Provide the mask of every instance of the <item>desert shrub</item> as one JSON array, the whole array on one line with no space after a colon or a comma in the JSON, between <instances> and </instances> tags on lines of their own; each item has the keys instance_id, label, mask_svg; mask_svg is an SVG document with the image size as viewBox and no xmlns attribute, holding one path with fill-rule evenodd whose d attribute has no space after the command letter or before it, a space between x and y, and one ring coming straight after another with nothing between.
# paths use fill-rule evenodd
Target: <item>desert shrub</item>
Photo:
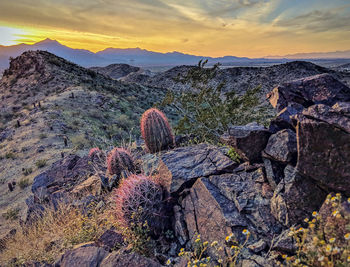
<instances>
[{"instance_id":1,"label":"desert shrub","mask_svg":"<svg viewBox=\"0 0 350 267\"><path fill-rule=\"evenodd\" d=\"M26 176L32 173L32 168L23 168L22 171L22 173Z\"/></svg>"},{"instance_id":2,"label":"desert shrub","mask_svg":"<svg viewBox=\"0 0 350 267\"><path fill-rule=\"evenodd\" d=\"M290 230L290 236L292 236L296 242L297 248L296 255L282 255L285 260L285 265L290 266L327 266L336 267L349 266L350 262L350 214L349 210L350 204L350 199L343 201L340 193L334 195L328 195L325 204L319 212L313 212L312 217L304 220L305 226L297 229L293 226Z\"/></svg>"},{"instance_id":3,"label":"desert shrub","mask_svg":"<svg viewBox=\"0 0 350 267\"><path fill-rule=\"evenodd\" d=\"M20 209L18 208L9 208L4 214L3 212L3 216L6 220L10 220L13 221L17 219L18 219L18 217Z\"/></svg>"},{"instance_id":4,"label":"desert shrub","mask_svg":"<svg viewBox=\"0 0 350 267\"><path fill-rule=\"evenodd\" d=\"M46 166L47 162L47 160L45 159L39 159L41 160L36 161L35 165L39 168L42 168Z\"/></svg>"},{"instance_id":5,"label":"desert shrub","mask_svg":"<svg viewBox=\"0 0 350 267\"><path fill-rule=\"evenodd\" d=\"M227 266L233 267L237 266L242 251L246 246L249 240L250 233L246 228L242 232L246 237L244 242L241 244L237 241L234 235L232 234L226 237L224 242L225 248L219 245L219 241L213 241L210 245L208 241L202 241L199 234L194 241L193 247L191 251L187 251L183 248L180 249L178 256L187 259L187 265L192 267L197 266L216 266L220 267ZM208 253L209 248L212 252L213 257L209 257ZM169 259L166 264L168 265L172 265L172 261L173 260ZM224 249L225 250L227 254L224 253Z\"/></svg>"},{"instance_id":6,"label":"desert shrub","mask_svg":"<svg viewBox=\"0 0 350 267\"><path fill-rule=\"evenodd\" d=\"M92 145L91 141L86 138L84 134L78 134L78 135L71 137L71 140L73 145L76 150L80 150L91 146Z\"/></svg>"},{"instance_id":7,"label":"desert shrub","mask_svg":"<svg viewBox=\"0 0 350 267\"><path fill-rule=\"evenodd\" d=\"M170 106L176 109L180 118L175 128L178 134L196 135L202 141L207 141L217 143L220 135L227 131L230 125L240 125L255 121L263 123L267 117L265 108L259 106L259 99L258 94L260 91L260 87L250 89L241 95L236 94L234 90L227 92L221 92L226 82L224 81L217 85L212 84L212 80L217 74L219 64L215 64L212 68L205 68L207 61L200 61L197 67L190 69L186 75L178 77L174 80L190 86L190 90L185 90L177 94L169 90L162 102L157 105L161 107Z\"/></svg>"},{"instance_id":8,"label":"desert shrub","mask_svg":"<svg viewBox=\"0 0 350 267\"><path fill-rule=\"evenodd\" d=\"M174 136L171 128L166 117L162 112L155 108L151 108L145 112L142 116L141 121L141 133L144 140L147 148L150 153L154 153L171 148L175 146Z\"/></svg>"},{"instance_id":9,"label":"desert shrub","mask_svg":"<svg viewBox=\"0 0 350 267\"><path fill-rule=\"evenodd\" d=\"M39 139L43 139L47 138L47 134L43 133L42 132L39 136Z\"/></svg>"},{"instance_id":10,"label":"desert shrub","mask_svg":"<svg viewBox=\"0 0 350 267\"><path fill-rule=\"evenodd\" d=\"M17 230L16 234L6 242L6 248L0 253L0 262L1 266L7 266L10 262L15 266L20 266L25 263L32 262L41 262L45 261L51 264L64 251L78 244L97 240L101 234L112 226L114 222L111 214L103 211L99 212L93 207L90 207L89 212L82 213L79 209L73 207L69 207L59 204L55 210L48 208L40 218L29 225ZM13 261L14 257L16 260L15 264Z\"/></svg>"},{"instance_id":11,"label":"desert shrub","mask_svg":"<svg viewBox=\"0 0 350 267\"><path fill-rule=\"evenodd\" d=\"M22 189L23 189L29 186L30 184L30 182L28 178L22 178L18 183L19 187Z\"/></svg>"},{"instance_id":12,"label":"desert shrub","mask_svg":"<svg viewBox=\"0 0 350 267\"><path fill-rule=\"evenodd\" d=\"M13 160L17 158L16 154L14 152L10 151L11 152L7 152L5 155L5 158L8 159L13 159Z\"/></svg>"},{"instance_id":13,"label":"desert shrub","mask_svg":"<svg viewBox=\"0 0 350 267\"><path fill-rule=\"evenodd\" d=\"M169 212L167 203L165 190L155 178L148 176L132 174L121 182L119 186L115 191L115 206L116 216L122 225L133 230L135 226L146 223L150 229L151 233L157 235L161 233L169 227Z\"/></svg>"}]
</instances>

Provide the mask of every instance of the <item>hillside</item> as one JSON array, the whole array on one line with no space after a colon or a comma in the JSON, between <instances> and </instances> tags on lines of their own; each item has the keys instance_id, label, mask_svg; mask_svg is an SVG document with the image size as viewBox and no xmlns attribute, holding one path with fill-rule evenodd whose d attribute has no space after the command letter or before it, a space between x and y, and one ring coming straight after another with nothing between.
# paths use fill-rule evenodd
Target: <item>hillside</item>
<instances>
[{"instance_id":1,"label":"hillside","mask_svg":"<svg viewBox=\"0 0 350 267\"><path fill-rule=\"evenodd\" d=\"M143 111L150 107L165 94L163 90L132 84L125 84L74 64L47 52L39 51L28 51L11 61L10 68L6 70L0 82L0 188L2 195L0 202L0 208L3 212L10 208L20 207L20 214L24 214L23 204L30 192L30 185L34 177L44 170L53 162L65 155L73 152L78 154L83 153L92 146L97 144L105 148L118 143L127 142L139 135L138 122ZM24 190L17 186L15 191L9 193L7 184L12 181L23 182ZM0 220L0 233L11 226L1 215Z\"/></svg>"},{"instance_id":2,"label":"hillside","mask_svg":"<svg viewBox=\"0 0 350 267\"><path fill-rule=\"evenodd\" d=\"M218 71L217 76L213 79L213 84L218 84L223 81L227 82L224 86L223 91L229 91L234 90L238 93L243 92L250 88L253 88L259 85L262 85L262 95L266 94L274 87L281 83L296 79L323 73L329 73L333 75L338 79L349 85L350 85L350 75L334 71L309 62L301 61L294 61L283 64L275 65L268 67L243 67L223 68ZM195 66L178 66L169 70L155 75L151 77L147 77L143 74L132 73L121 80L128 82L134 82L148 86L151 86L178 91L188 89L189 87L180 83L175 82L174 79L180 75L184 75L187 71Z\"/></svg>"},{"instance_id":3,"label":"hillside","mask_svg":"<svg viewBox=\"0 0 350 267\"><path fill-rule=\"evenodd\" d=\"M97 72L110 77L114 79L118 79L128 75L128 74L133 73L140 71L140 68L138 67L131 66L127 64L113 64L103 67L92 67L88 69L90 69Z\"/></svg>"}]
</instances>

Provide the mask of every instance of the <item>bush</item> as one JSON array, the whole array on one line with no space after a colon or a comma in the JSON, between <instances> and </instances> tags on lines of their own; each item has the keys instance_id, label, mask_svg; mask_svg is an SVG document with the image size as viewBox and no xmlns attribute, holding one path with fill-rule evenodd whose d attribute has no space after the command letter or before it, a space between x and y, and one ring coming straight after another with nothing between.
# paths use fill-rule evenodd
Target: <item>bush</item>
<instances>
[{"instance_id":1,"label":"bush","mask_svg":"<svg viewBox=\"0 0 350 267\"><path fill-rule=\"evenodd\" d=\"M19 208L9 208L3 215L3 216L6 220L10 220L13 221L17 219L18 219L18 215L20 210Z\"/></svg>"},{"instance_id":2,"label":"bush","mask_svg":"<svg viewBox=\"0 0 350 267\"><path fill-rule=\"evenodd\" d=\"M28 178L22 178L18 183L18 184L21 189L23 189L29 186L30 184L30 182Z\"/></svg>"},{"instance_id":3,"label":"bush","mask_svg":"<svg viewBox=\"0 0 350 267\"><path fill-rule=\"evenodd\" d=\"M35 163L38 168L42 168L46 166L47 162L47 160L46 159L43 159L36 161L36 163Z\"/></svg>"},{"instance_id":4,"label":"bush","mask_svg":"<svg viewBox=\"0 0 350 267\"><path fill-rule=\"evenodd\" d=\"M349 266L350 262L350 214L349 210L350 206L350 199L343 201L340 193L333 195L328 195L326 200L319 213L315 211L312 215L312 218L307 218L304 220L305 226L297 229L293 227L290 230L290 235L295 239L297 246L297 250L296 255L283 255L283 257L287 266L331 266L336 267Z\"/></svg>"},{"instance_id":5,"label":"bush","mask_svg":"<svg viewBox=\"0 0 350 267\"><path fill-rule=\"evenodd\" d=\"M234 90L224 93L222 92L225 82L215 85L211 83L213 78L217 75L219 64L214 65L212 68L205 68L207 61L200 61L198 66L190 69L186 75L177 77L174 81L190 85L190 90L183 91L178 94L169 91L161 103L157 104L161 107L170 106L176 109L180 118L175 129L177 133L197 136L201 142L206 141L217 143L221 135L228 130L229 125L242 125L253 121L264 122L266 119L265 110L259 106L259 101L258 94L260 91L260 87L247 90L243 95L237 95Z\"/></svg>"}]
</instances>

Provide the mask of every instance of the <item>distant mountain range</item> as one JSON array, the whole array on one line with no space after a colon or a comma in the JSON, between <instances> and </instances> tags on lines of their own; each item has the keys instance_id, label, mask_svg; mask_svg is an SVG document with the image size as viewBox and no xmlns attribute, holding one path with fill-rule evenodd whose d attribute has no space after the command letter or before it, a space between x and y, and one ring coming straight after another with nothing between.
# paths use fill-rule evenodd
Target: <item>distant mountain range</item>
<instances>
[{"instance_id":1,"label":"distant mountain range","mask_svg":"<svg viewBox=\"0 0 350 267\"><path fill-rule=\"evenodd\" d=\"M254 58L227 56L217 58L191 55L178 52L160 53L138 48L118 49L120 48L108 48L102 51L96 53L83 49L75 49L62 45L57 40L46 39L32 45L25 44L21 44L10 46L0 46L0 73L8 66L10 57L16 57L28 50L42 50L47 51L79 65L86 67L99 66L105 66L116 63L128 64L140 67L165 66L170 67L180 65L193 65L198 63L203 58L208 59L210 65L219 62L224 65L240 65L259 64L284 63L289 61L289 59L316 58L328 58L332 57L339 58L341 57L350 58L350 51L325 53L298 54L286 56L272 56L264 58Z\"/></svg>"},{"instance_id":2,"label":"distant mountain range","mask_svg":"<svg viewBox=\"0 0 350 267\"><path fill-rule=\"evenodd\" d=\"M347 51L326 52L301 53L293 54L292 54L281 56L268 56L265 58L272 59L305 59L350 59L350 50L345 50Z\"/></svg>"}]
</instances>

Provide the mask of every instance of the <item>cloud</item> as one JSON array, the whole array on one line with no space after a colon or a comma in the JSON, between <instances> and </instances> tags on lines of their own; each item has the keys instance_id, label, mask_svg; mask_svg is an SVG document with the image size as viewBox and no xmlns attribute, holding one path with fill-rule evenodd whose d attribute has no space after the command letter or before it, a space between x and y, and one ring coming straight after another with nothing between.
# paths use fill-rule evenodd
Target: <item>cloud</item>
<instances>
[{"instance_id":1,"label":"cloud","mask_svg":"<svg viewBox=\"0 0 350 267\"><path fill-rule=\"evenodd\" d=\"M189 0L185 1L173 0L130 0L126 1L106 0L15 0L0 0L0 24L21 28L26 31L26 35L16 39L31 40L39 40L48 37L59 40L64 44L77 48L90 49L94 51L101 50L107 47L141 47L147 49L164 52L176 50L187 53L215 56L231 54L241 56L263 56L267 54L282 54L298 52L308 52L308 50L346 50L350 45L349 25L350 21L350 10L345 4L348 0L239 0Z\"/></svg>"}]
</instances>

